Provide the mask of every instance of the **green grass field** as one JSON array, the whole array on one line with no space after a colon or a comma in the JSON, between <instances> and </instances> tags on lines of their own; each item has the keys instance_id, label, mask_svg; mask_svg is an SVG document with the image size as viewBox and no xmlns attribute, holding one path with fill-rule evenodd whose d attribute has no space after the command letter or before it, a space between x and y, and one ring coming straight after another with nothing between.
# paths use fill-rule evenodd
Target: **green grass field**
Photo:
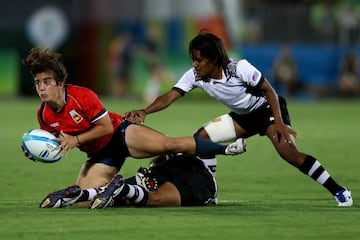
<instances>
[{"instance_id":1,"label":"green grass field","mask_svg":"<svg viewBox=\"0 0 360 240\"><path fill-rule=\"evenodd\" d=\"M1 116L0 133L1 164L0 187L0 239L6 240L31 239L91 239L195 239L314 239L359 239L360 197L359 171L360 167L360 106L360 101L326 101L314 103L288 102L293 125L299 136L297 143L301 150L317 157L323 165L338 182L350 188L353 192L354 206L350 208L338 208L333 197L316 183L280 159L266 138L255 137L247 140L248 150L243 156L227 157L219 157L217 177L219 185L219 205L211 207L169 208L111 208L95 211L84 208L46 209L38 209L39 202L48 192L62 188L75 182L79 169L85 158L84 154L76 150L72 151L69 156L54 164L33 163L25 158L20 149L21 135L29 129L38 127L35 114L38 104L38 99L26 98L27 99L8 100L2 99L0 103ZM198 126L226 111L224 107L213 100L199 101L200 100L183 99L167 110L148 116L146 124L171 136L191 135ZM109 110L121 113L144 105L133 101L106 99L103 101ZM140 165L146 165L148 160L128 159L121 172L126 176L132 175Z\"/></svg>"}]
</instances>

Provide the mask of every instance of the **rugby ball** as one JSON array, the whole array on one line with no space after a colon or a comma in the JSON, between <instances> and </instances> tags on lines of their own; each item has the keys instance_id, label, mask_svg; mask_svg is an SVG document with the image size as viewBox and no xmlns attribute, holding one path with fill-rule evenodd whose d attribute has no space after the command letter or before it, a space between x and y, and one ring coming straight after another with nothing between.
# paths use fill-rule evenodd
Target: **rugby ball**
<instances>
[{"instance_id":1,"label":"rugby ball","mask_svg":"<svg viewBox=\"0 0 360 240\"><path fill-rule=\"evenodd\" d=\"M61 149L54 149L60 144L54 140L55 136L49 132L41 129L32 129L23 134L22 141L22 145L24 149L34 160L45 163L53 163L58 161L62 158Z\"/></svg>"}]
</instances>

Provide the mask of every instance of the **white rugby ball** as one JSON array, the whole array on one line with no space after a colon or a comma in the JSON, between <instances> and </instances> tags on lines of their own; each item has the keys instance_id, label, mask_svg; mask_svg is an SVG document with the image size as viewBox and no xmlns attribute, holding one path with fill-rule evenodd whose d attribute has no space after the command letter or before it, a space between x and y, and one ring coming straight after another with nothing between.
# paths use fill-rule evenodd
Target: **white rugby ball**
<instances>
[{"instance_id":1,"label":"white rugby ball","mask_svg":"<svg viewBox=\"0 0 360 240\"><path fill-rule=\"evenodd\" d=\"M60 144L54 140L55 136L49 132L41 129L32 129L23 134L22 141L22 145L27 152L31 157L37 161L45 163L53 163L59 161L62 157L61 148L54 150Z\"/></svg>"}]
</instances>

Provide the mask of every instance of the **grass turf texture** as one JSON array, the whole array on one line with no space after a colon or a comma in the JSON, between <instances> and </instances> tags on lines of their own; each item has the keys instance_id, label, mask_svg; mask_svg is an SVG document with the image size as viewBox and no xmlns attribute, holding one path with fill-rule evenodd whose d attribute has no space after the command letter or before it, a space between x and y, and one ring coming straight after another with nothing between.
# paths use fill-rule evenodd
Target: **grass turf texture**
<instances>
[{"instance_id":1,"label":"grass turf texture","mask_svg":"<svg viewBox=\"0 0 360 240\"><path fill-rule=\"evenodd\" d=\"M227 157L219 157L217 177L219 185L219 205L210 207L172 208L121 208L94 211L84 208L48 209L38 209L39 201L49 192L60 189L75 182L79 169L86 156L77 150L72 151L69 156L54 164L33 163L25 158L20 149L21 136L27 130L38 127L35 113L39 102L37 98L31 99L2 100L0 104L1 113L0 136L1 145L0 206L0 239L87 239L92 238L109 239L266 239L358 239L360 232L358 225L360 217L359 205L360 133L359 122L360 118L359 101L336 101L332 100L314 103L288 102L293 126L299 135L297 143L300 149L317 157L323 165L338 182L350 188L353 192L354 208L338 208L333 197L316 183L279 158L266 138L255 137L248 140L248 151L243 156ZM223 106L209 99L205 101L194 100L190 98L181 100L169 109L148 116L146 124L170 136L191 135L197 127L212 118L227 111ZM106 99L104 101L107 109L121 113L144 105L135 101ZM137 160L129 158L120 172L125 176L131 176L140 165L147 165L148 160Z\"/></svg>"}]
</instances>

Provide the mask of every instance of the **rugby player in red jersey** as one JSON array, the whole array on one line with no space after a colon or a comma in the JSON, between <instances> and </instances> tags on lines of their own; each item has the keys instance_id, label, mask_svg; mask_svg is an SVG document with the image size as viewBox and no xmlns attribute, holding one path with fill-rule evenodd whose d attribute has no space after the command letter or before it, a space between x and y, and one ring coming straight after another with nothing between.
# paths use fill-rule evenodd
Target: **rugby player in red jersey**
<instances>
[{"instance_id":1,"label":"rugby player in red jersey","mask_svg":"<svg viewBox=\"0 0 360 240\"><path fill-rule=\"evenodd\" d=\"M225 146L195 137L169 137L142 124L129 122L119 115L108 111L94 92L87 88L79 86L66 84L67 72L65 67L61 60L61 54L45 49L35 48L30 51L28 56L22 60L22 64L29 70L33 77L36 91L42 101L38 110L38 120L41 128L55 134L65 157L71 149L77 147L87 154L88 159L81 168L76 184L67 188L48 194L41 203L40 207L44 208L68 206L80 199L84 201L92 199L98 191L89 191L85 193L82 189L97 188L105 186L119 171L128 155L134 158L145 158L168 153L184 153L194 155L213 155L217 154L232 155L240 154L245 151L244 139L239 139L233 143Z\"/></svg>"}]
</instances>

